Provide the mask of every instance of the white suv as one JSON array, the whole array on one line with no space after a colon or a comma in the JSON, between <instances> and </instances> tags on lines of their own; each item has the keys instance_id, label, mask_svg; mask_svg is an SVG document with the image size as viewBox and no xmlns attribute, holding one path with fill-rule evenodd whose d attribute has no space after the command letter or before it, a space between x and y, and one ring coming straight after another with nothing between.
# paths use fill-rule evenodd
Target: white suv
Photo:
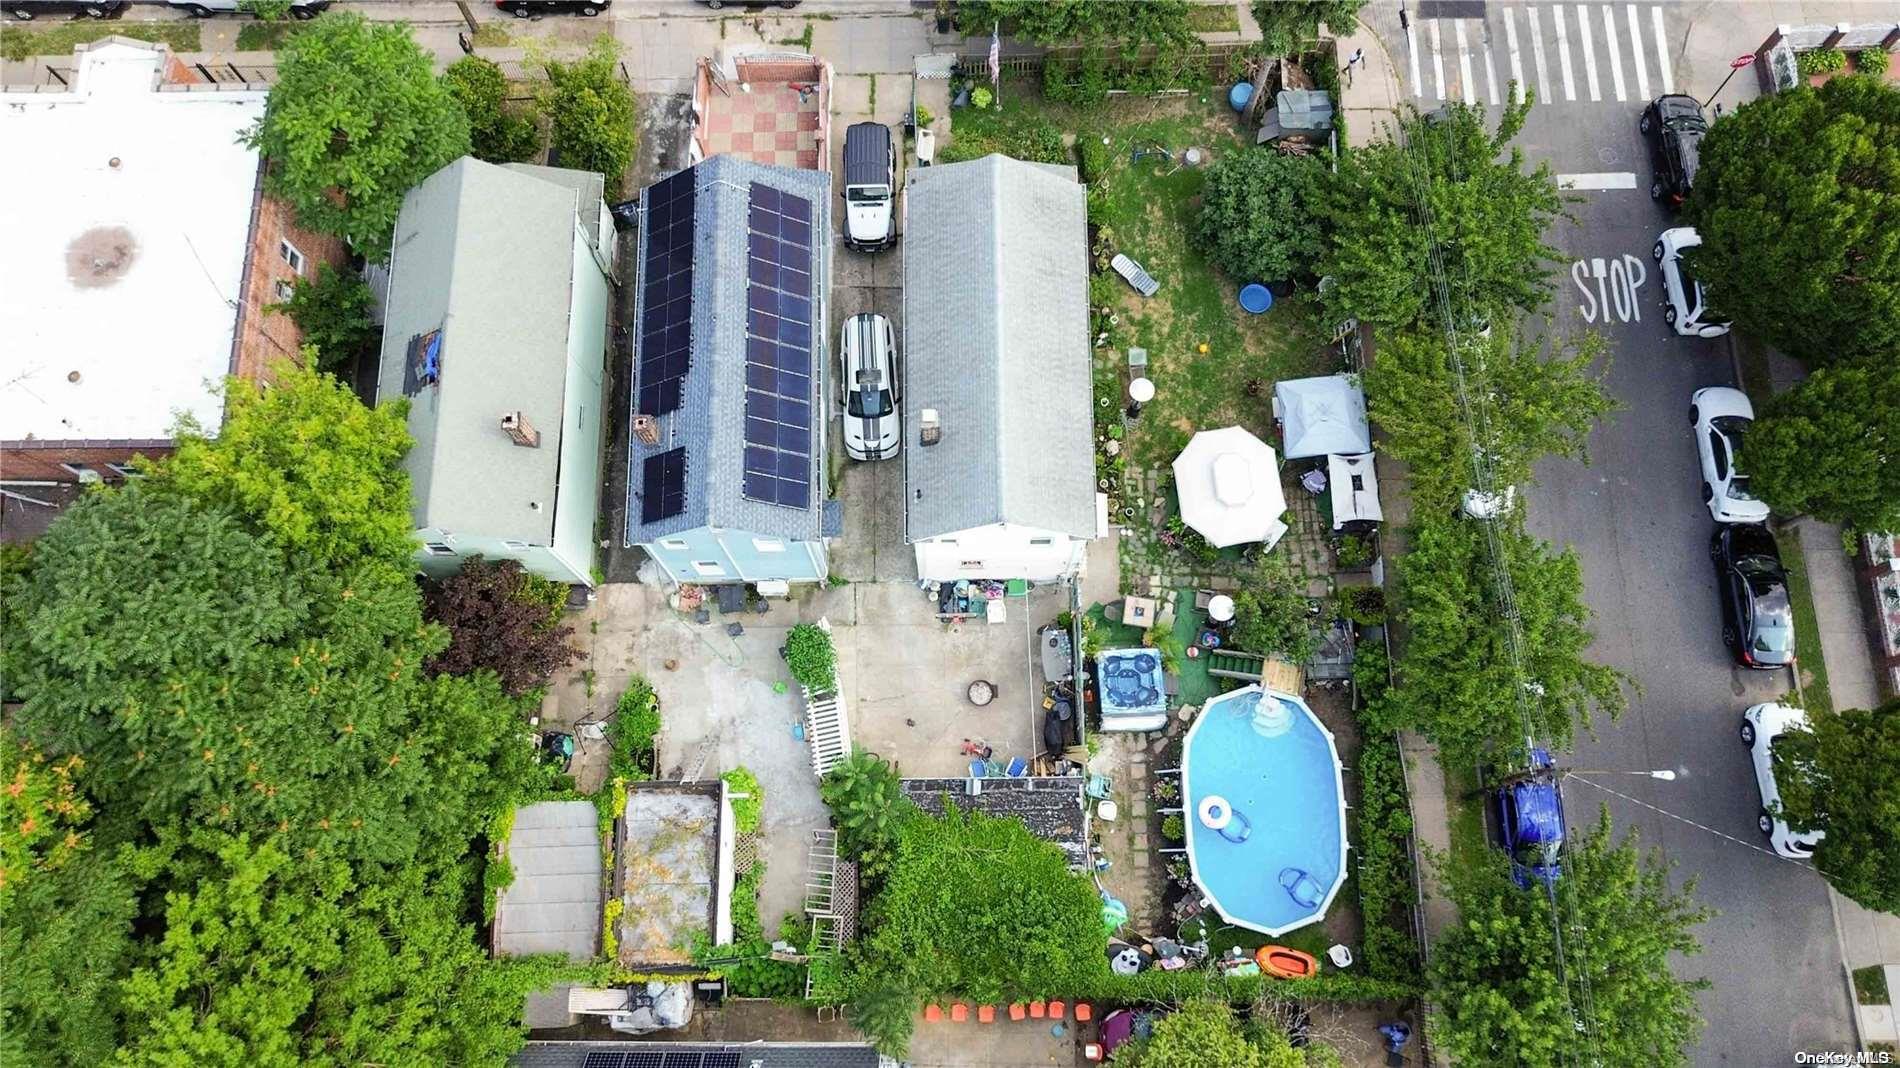
<instances>
[{"instance_id":1,"label":"white suv","mask_svg":"<svg viewBox=\"0 0 1900 1068\"><path fill-rule=\"evenodd\" d=\"M1703 287L1686 269L1682 261L1682 252L1701 244L1699 236L1691 226L1664 230L1653 247L1652 256L1660 265L1665 299L1664 318L1680 336L1713 338L1728 334L1730 322L1710 312Z\"/></svg>"},{"instance_id":2,"label":"white suv","mask_svg":"<svg viewBox=\"0 0 1900 1068\"><path fill-rule=\"evenodd\" d=\"M1793 859L1809 859L1824 836L1822 831L1795 832L1777 812L1780 798L1772 757L1772 747L1788 733L1807 730L1807 721L1802 710L1776 703L1765 703L1746 709L1739 730L1741 741L1749 747L1761 802L1758 826L1778 855Z\"/></svg>"},{"instance_id":3,"label":"white suv","mask_svg":"<svg viewBox=\"0 0 1900 1068\"><path fill-rule=\"evenodd\" d=\"M858 460L877 460L897 456L901 445L899 380L896 375L896 349L891 321L881 314L865 313L850 317L843 326L840 347L841 357L840 400L843 410L844 447L848 457Z\"/></svg>"},{"instance_id":4,"label":"white suv","mask_svg":"<svg viewBox=\"0 0 1900 1068\"><path fill-rule=\"evenodd\" d=\"M1690 414L1702 475L1704 500L1717 523L1763 523L1769 518L1769 507L1748 492L1748 476L1736 470L1736 457L1753 416L1752 404L1746 394L1730 387L1707 387L1693 393Z\"/></svg>"}]
</instances>

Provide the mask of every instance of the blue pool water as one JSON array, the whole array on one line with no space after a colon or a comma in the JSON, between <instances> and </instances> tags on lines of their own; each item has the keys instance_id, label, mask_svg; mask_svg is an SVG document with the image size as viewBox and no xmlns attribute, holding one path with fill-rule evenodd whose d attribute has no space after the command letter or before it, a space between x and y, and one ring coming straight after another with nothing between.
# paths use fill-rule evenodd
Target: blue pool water
<instances>
[{"instance_id":1,"label":"blue pool water","mask_svg":"<svg viewBox=\"0 0 1900 1068\"><path fill-rule=\"evenodd\" d=\"M1318 919L1343 876L1342 788L1335 752L1328 735L1300 700L1250 687L1211 700L1190 731L1184 757L1185 820L1190 840L1190 860L1196 880L1228 921L1275 936ZM1251 825L1244 841L1235 843L1199 819L1201 801L1213 794L1225 799L1239 821ZM1298 869L1310 874L1319 904L1303 905L1280 883L1286 869Z\"/></svg>"}]
</instances>

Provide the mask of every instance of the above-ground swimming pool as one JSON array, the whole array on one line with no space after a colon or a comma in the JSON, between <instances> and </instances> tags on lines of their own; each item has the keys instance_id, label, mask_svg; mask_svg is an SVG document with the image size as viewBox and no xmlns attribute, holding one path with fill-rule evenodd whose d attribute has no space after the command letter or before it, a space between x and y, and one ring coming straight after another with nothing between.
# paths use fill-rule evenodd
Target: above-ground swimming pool
<instances>
[{"instance_id":1,"label":"above-ground swimming pool","mask_svg":"<svg viewBox=\"0 0 1900 1068\"><path fill-rule=\"evenodd\" d=\"M1276 936L1322 918L1345 875L1344 788L1333 738L1300 698L1254 685L1210 699L1188 734L1182 763L1182 792L1190 863L1194 879L1226 922Z\"/></svg>"}]
</instances>

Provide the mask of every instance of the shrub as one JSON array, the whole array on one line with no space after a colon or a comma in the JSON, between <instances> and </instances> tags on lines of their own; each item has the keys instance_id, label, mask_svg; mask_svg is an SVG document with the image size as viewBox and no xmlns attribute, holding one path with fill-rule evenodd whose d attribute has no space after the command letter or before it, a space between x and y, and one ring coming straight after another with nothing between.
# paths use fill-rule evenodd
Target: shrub
<instances>
[{"instance_id":1,"label":"shrub","mask_svg":"<svg viewBox=\"0 0 1900 1068\"><path fill-rule=\"evenodd\" d=\"M579 657L579 650L567 642L573 630L559 625L561 605L565 600L565 587L525 572L518 560L489 561L478 555L467 558L458 574L425 584L425 611L428 618L445 626L450 632L450 645L426 664L432 674L466 675L484 669L494 671L509 694L519 696L546 684L554 672Z\"/></svg>"},{"instance_id":2,"label":"shrub","mask_svg":"<svg viewBox=\"0 0 1900 1068\"><path fill-rule=\"evenodd\" d=\"M925 128L930 126L934 120L934 115L928 108L922 105L915 106L915 121L917 126L921 128Z\"/></svg>"},{"instance_id":3,"label":"shrub","mask_svg":"<svg viewBox=\"0 0 1900 1068\"><path fill-rule=\"evenodd\" d=\"M1389 733L1371 735L1364 740L1358 760L1362 796L1357 810L1358 882L1364 926L1364 951L1368 972L1373 978L1403 982L1417 980L1419 962L1404 908L1413 898L1411 862L1407 844L1412 828L1398 744Z\"/></svg>"},{"instance_id":4,"label":"shrub","mask_svg":"<svg viewBox=\"0 0 1900 1068\"><path fill-rule=\"evenodd\" d=\"M499 65L479 56L468 55L449 66L442 78L450 93L468 117L473 156L492 163L530 161L539 153L539 138L532 112L509 104L507 100L507 81Z\"/></svg>"},{"instance_id":5,"label":"shrub","mask_svg":"<svg viewBox=\"0 0 1900 1068\"><path fill-rule=\"evenodd\" d=\"M1796 59L1798 72L1804 78L1816 75L1831 73L1845 69L1848 60L1845 52L1837 49L1823 49L1798 53Z\"/></svg>"},{"instance_id":6,"label":"shrub","mask_svg":"<svg viewBox=\"0 0 1900 1068\"><path fill-rule=\"evenodd\" d=\"M972 92L971 101L972 106L979 110L988 109L993 99L993 92L988 87L978 87Z\"/></svg>"},{"instance_id":7,"label":"shrub","mask_svg":"<svg viewBox=\"0 0 1900 1068\"><path fill-rule=\"evenodd\" d=\"M610 776L632 782L644 781L651 778L655 770L655 739L661 727L658 697L645 679L636 676L617 702L615 716L606 729L611 748Z\"/></svg>"},{"instance_id":8,"label":"shrub","mask_svg":"<svg viewBox=\"0 0 1900 1068\"><path fill-rule=\"evenodd\" d=\"M756 776L744 766L739 766L721 775L733 795L731 800L737 832L748 833L757 830L762 820L763 794ZM748 795L741 799L738 794Z\"/></svg>"},{"instance_id":9,"label":"shrub","mask_svg":"<svg viewBox=\"0 0 1900 1068\"><path fill-rule=\"evenodd\" d=\"M1234 593L1235 609L1234 638L1239 649L1265 655L1280 654L1296 663L1302 663L1314 653L1318 639L1311 623L1309 602L1299 581L1277 557L1267 557L1242 587Z\"/></svg>"},{"instance_id":10,"label":"shrub","mask_svg":"<svg viewBox=\"0 0 1900 1068\"><path fill-rule=\"evenodd\" d=\"M1338 610L1341 618L1362 626L1382 623L1386 617L1386 601L1384 588L1375 586L1341 588L1337 595Z\"/></svg>"},{"instance_id":11,"label":"shrub","mask_svg":"<svg viewBox=\"0 0 1900 1068\"><path fill-rule=\"evenodd\" d=\"M1319 195L1328 172L1318 157L1288 156L1264 149L1242 148L1224 154L1208 172L1198 219L1199 234L1208 251L1209 259L1237 282L1276 281L1311 272L1325 245Z\"/></svg>"},{"instance_id":12,"label":"shrub","mask_svg":"<svg viewBox=\"0 0 1900 1068\"><path fill-rule=\"evenodd\" d=\"M857 861L868 880L880 875L889 856L901 821L915 809L901 793L895 771L877 755L856 748L853 753L824 776L820 784L820 799L830 808L839 833L839 844L845 858Z\"/></svg>"},{"instance_id":13,"label":"shrub","mask_svg":"<svg viewBox=\"0 0 1900 1068\"><path fill-rule=\"evenodd\" d=\"M482 880L484 923L492 923L500 892L513 884L515 875L511 861L505 853L489 856L484 865Z\"/></svg>"},{"instance_id":14,"label":"shrub","mask_svg":"<svg viewBox=\"0 0 1900 1068\"><path fill-rule=\"evenodd\" d=\"M1855 72L1877 76L1883 76L1889 68L1890 56L1885 50L1878 48L1859 50L1854 56Z\"/></svg>"},{"instance_id":15,"label":"shrub","mask_svg":"<svg viewBox=\"0 0 1900 1068\"><path fill-rule=\"evenodd\" d=\"M1080 180L1092 185L1107 177L1113 157L1110 145L1100 131L1084 131L1078 134L1075 146Z\"/></svg>"},{"instance_id":16,"label":"shrub","mask_svg":"<svg viewBox=\"0 0 1900 1068\"><path fill-rule=\"evenodd\" d=\"M819 625L802 623L793 627L788 635L786 645L786 659L794 679L802 686L815 693L827 693L835 691L838 685L836 675L836 656L830 632Z\"/></svg>"},{"instance_id":17,"label":"shrub","mask_svg":"<svg viewBox=\"0 0 1900 1068\"><path fill-rule=\"evenodd\" d=\"M609 190L617 190L635 148L637 121L631 89L619 76L617 48L611 36L601 35L583 58L573 62L549 61L546 66L549 81L544 96L544 108L552 118L552 142L562 167L596 171L604 175Z\"/></svg>"},{"instance_id":18,"label":"shrub","mask_svg":"<svg viewBox=\"0 0 1900 1068\"><path fill-rule=\"evenodd\" d=\"M318 370L334 373L353 367L362 356L377 350L382 332L373 319L373 298L367 283L354 272L342 271L325 262L315 274L297 278L288 301L266 305L266 312L287 314L302 334L305 345L316 349Z\"/></svg>"},{"instance_id":19,"label":"shrub","mask_svg":"<svg viewBox=\"0 0 1900 1068\"><path fill-rule=\"evenodd\" d=\"M1175 813L1167 816L1163 819L1161 826L1161 832L1164 838L1172 842L1185 841L1186 831L1185 822L1181 814Z\"/></svg>"}]
</instances>

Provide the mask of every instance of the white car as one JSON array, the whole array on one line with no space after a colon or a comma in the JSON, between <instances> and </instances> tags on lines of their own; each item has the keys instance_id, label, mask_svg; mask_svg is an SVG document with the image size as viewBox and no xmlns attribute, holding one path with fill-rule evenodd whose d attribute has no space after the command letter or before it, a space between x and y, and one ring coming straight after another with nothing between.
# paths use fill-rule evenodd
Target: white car
<instances>
[{"instance_id":1,"label":"white car","mask_svg":"<svg viewBox=\"0 0 1900 1068\"><path fill-rule=\"evenodd\" d=\"M877 460L897 456L901 445L900 388L896 372L896 349L891 321L881 314L865 313L850 317L843 326L840 347L841 359L840 400L843 411L843 437L846 456L858 460Z\"/></svg>"},{"instance_id":2,"label":"white car","mask_svg":"<svg viewBox=\"0 0 1900 1068\"><path fill-rule=\"evenodd\" d=\"M1809 859L1824 836L1823 831L1795 832L1777 812L1781 796L1774 775L1772 747L1789 732L1807 730L1807 721L1802 710L1776 703L1766 703L1750 707L1744 714L1739 730L1743 743L1749 747L1761 802L1758 825L1778 855L1793 859Z\"/></svg>"},{"instance_id":3,"label":"white car","mask_svg":"<svg viewBox=\"0 0 1900 1068\"><path fill-rule=\"evenodd\" d=\"M1735 459L1753 417L1752 404L1746 394L1730 387L1708 387L1694 392L1690 412L1700 463L1703 485L1703 498L1717 523L1763 523L1769 518L1769 507L1748 493L1748 476L1737 471Z\"/></svg>"},{"instance_id":4,"label":"white car","mask_svg":"<svg viewBox=\"0 0 1900 1068\"><path fill-rule=\"evenodd\" d=\"M1701 244L1699 236L1692 227L1678 227L1662 232L1652 250L1652 256L1660 265L1664 295L1664 318L1680 336L1707 338L1719 337L1728 333L1730 322L1710 312L1703 287L1687 270L1682 261L1682 252Z\"/></svg>"}]
</instances>

